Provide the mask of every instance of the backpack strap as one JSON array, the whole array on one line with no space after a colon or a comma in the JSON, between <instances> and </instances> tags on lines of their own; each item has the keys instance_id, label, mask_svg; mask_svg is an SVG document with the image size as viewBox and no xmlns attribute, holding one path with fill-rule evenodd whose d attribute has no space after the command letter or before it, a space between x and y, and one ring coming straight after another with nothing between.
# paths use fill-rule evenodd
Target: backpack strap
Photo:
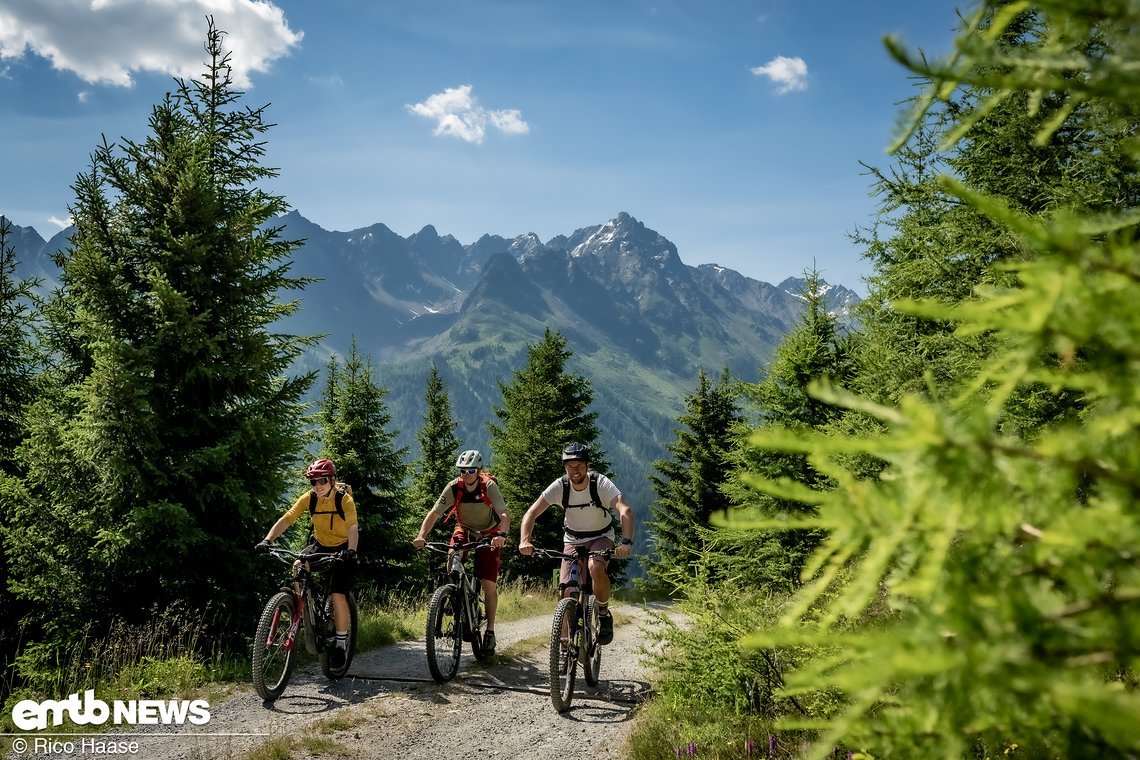
<instances>
[{"instance_id":1,"label":"backpack strap","mask_svg":"<svg viewBox=\"0 0 1140 760\"><path fill-rule=\"evenodd\" d=\"M318 500L318 496L314 490L310 491L309 511L311 520L318 514L330 514L330 531L334 524L332 515L334 514L340 517L343 522L345 515L342 504L343 499L346 489L343 485L338 485L335 491L334 497L335 511L325 512L317 512L316 507Z\"/></svg>"},{"instance_id":2,"label":"backpack strap","mask_svg":"<svg viewBox=\"0 0 1140 760\"><path fill-rule=\"evenodd\" d=\"M480 472L480 476L475 493L490 509L496 526L500 525L501 519L488 493L488 483L496 481L484 472ZM445 522L452 519L458 521L458 510L465 490L462 477L458 477L450 483L454 501L452 506L443 518Z\"/></svg>"},{"instance_id":3,"label":"backpack strap","mask_svg":"<svg viewBox=\"0 0 1140 760\"><path fill-rule=\"evenodd\" d=\"M584 508L590 506L595 506L608 512L608 508L602 504L598 489L598 472L591 470L589 472L589 488L591 500L591 504L573 505L576 508ZM563 488L562 503L563 508L570 508L569 500L571 487L568 475L563 475L561 479Z\"/></svg>"}]
</instances>

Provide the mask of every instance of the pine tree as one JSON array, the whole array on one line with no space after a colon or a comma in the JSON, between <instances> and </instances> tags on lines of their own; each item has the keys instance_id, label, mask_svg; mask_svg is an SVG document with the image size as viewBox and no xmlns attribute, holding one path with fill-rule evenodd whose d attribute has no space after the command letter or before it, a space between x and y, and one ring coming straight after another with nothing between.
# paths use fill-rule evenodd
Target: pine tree
<instances>
[{"instance_id":1,"label":"pine tree","mask_svg":"<svg viewBox=\"0 0 1140 760\"><path fill-rule=\"evenodd\" d=\"M658 475L649 475L658 499L650 508L652 519L645 527L652 535L653 548L649 553L648 574L655 583L666 589L685 586L690 576L688 566L693 557L705 550L704 536L715 513L725 515L734 504L723 489L730 472L729 454L735 441L734 428L742 421L736 400L736 387L726 369L718 381L711 381L702 367L699 371L696 390L685 398L686 412L677 418L682 427L675 430L675 439L665 446L673 458L654 461Z\"/></svg>"},{"instance_id":2,"label":"pine tree","mask_svg":"<svg viewBox=\"0 0 1140 760\"><path fill-rule=\"evenodd\" d=\"M454 464L461 445L455 434L457 423L453 416L448 393L437 366L433 364L429 372L425 393L425 412L423 425L417 434L420 454L414 465L414 475L408 493L408 501L412 508L430 508L443 489L455 476Z\"/></svg>"},{"instance_id":3,"label":"pine tree","mask_svg":"<svg viewBox=\"0 0 1140 760\"><path fill-rule=\"evenodd\" d=\"M788 479L815 491L834 486L800 453L754 449L747 441L759 430L805 431L809 430L826 431L843 416L843 410L810 395L806 389L812 381L827 380L842 385L850 380L849 338L840 333L836 317L827 311L823 279L816 269L805 271L805 283L798 295L805 301L805 308L798 322L779 343L763 380L757 383L746 383L741 387L747 409L758 422L739 424L734 432L736 443L730 456L732 471L725 489L736 503L768 518L785 519L813 513L811 509L796 501L755 492L749 485L756 475L771 479ZM776 534L784 555L780 564L791 574L783 580L793 585L797 584L804 559L822 537L818 531L786 530ZM753 544L764 553L771 556L774 549L764 541ZM770 569L764 569L760 575L771 578ZM742 567L745 577L756 575Z\"/></svg>"},{"instance_id":4,"label":"pine tree","mask_svg":"<svg viewBox=\"0 0 1140 760\"><path fill-rule=\"evenodd\" d=\"M34 395L35 350L32 340L36 288L39 281L16 279L17 256L15 250L8 243L12 227L7 217L0 215L0 474L17 476L19 471L14 454L26 435L24 414Z\"/></svg>"},{"instance_id":5,"label":"pine tree","mask_svg":"<svg viewBox=\"0 0 1140 760\"><path fill-rule=\"evenodd\" d=\"M330 361L318 415L323 445L322 454L336 462L339 481L351 485L357 508L360 533L358 587L380 594L417 584L419 577L411 577L412 553L410 542L418 526L417 513L405 499L406 449L395 448L397 432L387 430L393 418L384 401L388 391L376 382L371 358L361 356L355 337L342 365L335 359Z\"/></svg>"},{"instance_id":6,"label":"pine tree","mask_svg":"<svg viewBox=\"0 0 1140 760\"><path fill-rule=\"evenodd\" d=\"M541 342L527 347L528 365L514 372L511 384L499 383L503 404L493 408L499 424L489 423L494 469L499 478L501 491L510 510L513 527L519 525L522 515L549 484L565 473L561 460L561 451L566 443L574 441L590 445L592 452L591 468L605 473L607 465L604 452L598 444L597 412L587 411L593 399L590 383L584 376L567 372L565 366L572 355L563 336L547 329ZM536 522L532 542L539 547L560 547L562 508L552 508ZM533 561L523 562L511 553L504 553L504 565L511 574L547 577L550 569Z\"/></svg>"},{"instance_id":7,"label":"pine tree","mask_svg":"<svg viewBox=\"0 0 1140 760\"><path fill-rule=\"evenodd\" d=\"M205 47L208 58L202 78L178 84L150 114L150 135L142 142L103 143L92 153L90 170L76 178L72 247L60 256L62 284L46 310L45 345L53 351L53 367L44 377L44 396L29 413L30 437L20 456L28 470L25 498L13 507L15 529L6 536L15 592L36 605L41 625L62 640L117 617L135 622L180 601L192 609L215 608L217 632L238 639L254 617L260 589L249 580L264 573L250 548L276 516L287 479L293 482L296 452L301 449L302 395L313 378L286 374L308 341L271 330L272 324L296 308L278 294L304 285L288 275L289 256L299 243L282 239L271 219L288 208L283 199L257 187L276 172L259 164L264 152L264 109L240 107L221 33L210 20Z\"/></svg>"},{"instance_id":8,"label":"pine tree","mask_svg":"<svg viewBox=\"0 0 1140 760\"><path fill-rule=\"evenodd\" d=\"M34 369L36 364L36 353L32 341L36 300L34 290L39 283L33 280L17 280L16 271L17 260L16 251L8 243L12 225L5 216L0 215L0 545L4 544L15 503L23 498L22 472L15 453L27 434L25 414L35 395ZM6 667L15 654L20 638L18 628L20 619L29 609L13 596L9 587L9 558L7 552L0 551L0 607L8 612L0 618L0 663ZM10 690L0 684L0 700Z\"/></svg>"}]
</instances>

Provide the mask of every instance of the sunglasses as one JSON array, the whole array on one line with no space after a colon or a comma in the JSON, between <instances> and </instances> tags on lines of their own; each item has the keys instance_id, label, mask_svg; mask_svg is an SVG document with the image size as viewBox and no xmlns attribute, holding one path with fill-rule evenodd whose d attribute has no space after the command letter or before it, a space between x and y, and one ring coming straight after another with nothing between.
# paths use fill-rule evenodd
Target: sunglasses
<instances>
[{"instance_id":1,"label":"sunglasses","mask_svg":"<svg viewBox=\"0 0 1140 760\"><path fill-rule=\"evenodd\" d=\"M310 479L310 485L325 485L330 481L330 477L320 477L322 478Z\"/></svg>"},{"instance_id":2,"label":"sunglasses","mask_svg":"<svg viewBox=\"0 0 1140 760\"><path fill-rule=\"evenodd\" d=\"M472 475L478 473L478 468L460 468L459 471L461 474Z\"/></svg>"}]
</instances>

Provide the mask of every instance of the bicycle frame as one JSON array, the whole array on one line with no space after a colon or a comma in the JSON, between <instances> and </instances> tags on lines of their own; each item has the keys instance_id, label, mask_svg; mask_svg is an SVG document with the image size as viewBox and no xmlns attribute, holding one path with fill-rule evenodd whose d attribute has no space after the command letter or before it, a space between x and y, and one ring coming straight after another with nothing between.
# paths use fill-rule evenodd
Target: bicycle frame
<instances>
[{"instance_id":1,"label":"bicycle frame","mask_svg":"<svg viewBox=\"0 0 1140 760\"><path fill-rule=\"evenodd\" d=\"M337 680L347 674L355 647L358 614L353 593L348 595L350 622L349 640L342 667L332 667L333 636L335 629L331 607L331 595L327 578L323 583L314 579L314 574L341 560L335 555L314 555L271 547L268 553L283 563L296 566L291 574L292 582L271 598L262 613L255 636L253 659L253 679L255 688L265 701L275 700L285 689L292 669L297 640L303 629L306 648L310 653L320 657L322 671L331 680ZM287 618L287 628L282 632L282 617Z\"/></svg>"}]
</instances>

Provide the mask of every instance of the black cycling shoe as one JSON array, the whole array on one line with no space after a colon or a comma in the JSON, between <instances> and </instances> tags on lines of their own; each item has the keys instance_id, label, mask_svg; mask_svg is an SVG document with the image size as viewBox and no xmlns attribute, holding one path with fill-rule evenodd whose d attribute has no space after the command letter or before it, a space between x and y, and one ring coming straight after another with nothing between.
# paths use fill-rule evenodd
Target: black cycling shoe
<instances>
[{"instance_id":1,"label":"black cycling shoe","mask_svg":"<svg viewBox=\"0 0 1140 760\"><path fill-rule=\"evenodd\" d=\"M608 610L603 613L599 613L599 622L598 643L603 645L611 643L613 638L613 616Z\"/></svg>"},{"instance_id":2,"label":"black cycling shoe","mask_svg":"<svg viewBox=\"0 0 1140 760\"><path fill-rule=\"evenodd\" d=\"M331 670L338 671L344 668L346 663L346 648L334 644L329 653L329 666Z\"/></svg>"},{"instance_id":3,"label":"black cycling shoe","mask_svg":"<svg viewBox=\"0 0 1140 760\"><path fill-rule=\"evenodd\" d=\"M487 631L483 637L482 646L483 653L489 656L494 654L496 646L496 642L495 633L492 631Z\"/></svg>"}]
</instances>

